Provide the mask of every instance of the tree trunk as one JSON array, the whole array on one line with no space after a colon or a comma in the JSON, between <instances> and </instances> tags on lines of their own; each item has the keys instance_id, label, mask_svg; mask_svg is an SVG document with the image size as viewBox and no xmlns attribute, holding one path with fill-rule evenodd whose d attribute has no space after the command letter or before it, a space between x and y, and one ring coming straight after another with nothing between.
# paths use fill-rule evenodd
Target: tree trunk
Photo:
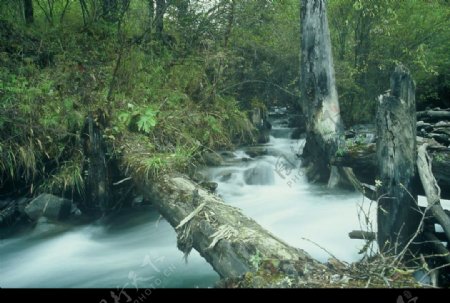
<instances>
[{"instance_id":1,"label":"tree trunk","mask_svg":"<svg viewBox=\"0 0 450 303\"><path fill-rule=\"evenodd\" d=\"M147 178L137 177L133 178L138 185L139 190L147 199L151 200L153 204L175 229L178 235L178 248L185 253L186 258L192 248L196 249L213 267L222 278L240 277L247 272L257 270L258 265L256 260L278 259L304 262L305 266L320 266L318 262L313 259L304 251L290 246L261 227L253 220L242 214L240 210L224 203L219 197L207 191L183 176L165 175L150 183Z\"/></svg>"},{"instance_id":2,"label":"tree trunk","mask_svg":"<svg viewBox=\"0 0 450 303\"><path fill-rule=\"evenodd\" d=\"M85 122L82 133L83 146L83 150L85 158L85 174L84 178L85 188L85 200L81 207L82 211L94 216L101 216L109 209L110 201L111 183L107 158L106 157L106 146L100 129L92 114L89 114Z\"/></svg>"},{"instance_id":3,"label":"tree trunk","mask_svg":"<svg viewBox=\"0 0 450 303\"><path fill-rule=\"evenodd\" d=\"M24 3L24 14L25 20L28 25L33 23L34 21L34 13L32 0L24 0L23 5Z\"/></svg>"},{"instance_id":4,"label":"tree trunk","mask_svg":"<svg viewBox=\"0 0 450 303\"><path fill-rule=\"evenodd\" d=\"M154 0L148 0L148 6L149 20L150 24L152 24L154 20L155 10L155 5Z\"/></svg>"},{"instance_id":5,"label":"tree trunk","mask_svg":"<svg viewBox=\"0 0 450 303\"><path fill-rule=\"evenodd\" d=\"M155 25L156 37L161 40L162 40L164 24L164 16L166 9L166 0L156 0L156 6Z\"/></svg>"},{"instance_id":6,"label":"tree trunk","mask_svg":"<svg viewBox=\"0 0 450 303\"><path fill-rule=\"evenodd\" d=\"M227 24L225 33L224 38L224 46L225 48L228 46L228 42L231 35L233 25L234 21L235 9L235 4L234 0L230 0L228 16L227 20Z\"/></svg>"},{"instance_id":7,"label":"tree trunk","mask_svg":"<svg viewBox=\"0 0 450 303\"><path fill-rule=\"evenodd\" d=\"M305 164L310 165L308 176L325 181L329 179L330 175L329 161L338 149L341 143L340 134L344 128L341 120L338 99L336 88L329 29L326 12L325 0L301 0L301 31L302 35L301 50L301 97L303 111L307 116L307 137L304 152Z\"/></svg>"},{"instance_id":8,"label":"tree trunk","mask_svg":"<svg viewBox=\"0 0 450 303\"><path fill-rule=\"evenodd\" d=\"M379 106L377 114L377 129L378 133L377 148L377 157L381 184L377 215L378 227L378 243L381 250L387 253L399 254L405 247L418 228L421 216L417 204L417 195L413 187L413 181L416 176L416 161L417 157L416 136L415 91L415 86L407 69L401 65L396 67L391 79L391 92L379 97Z\"/></svg>"}]
</instances>

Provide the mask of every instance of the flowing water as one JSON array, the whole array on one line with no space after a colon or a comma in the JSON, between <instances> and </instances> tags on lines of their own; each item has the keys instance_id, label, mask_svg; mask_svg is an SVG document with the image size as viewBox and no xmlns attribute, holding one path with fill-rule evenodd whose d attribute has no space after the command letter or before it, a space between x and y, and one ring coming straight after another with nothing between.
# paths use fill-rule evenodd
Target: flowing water
<instances>
[{"instance_id":1,"label":"flowing water","mask_svg":"<svg viewBox=\"0 0 450 303\"><path fill-rule=\"evenodd\" d=\"M212 287L219 277L208 263L201 258L197 252L192 251L186 264L182 253L176 249L176 234L167 222L150 206L137 209L122 211L93 224L81 226L57 225L42 221L31 233L6 239L0 240L0 287L194 287ZM358 251L363 245L363 241L349 239L347 234L352 230L361 228L357 213L363 199L361 195L351 191L328 189L324 186L307 183L296 154L301 153L304 140L294 140L288 139L292 130L274 122L270 143L258 147L265 154L251 159L242 148L227 157L226 165L205 170L206 175L219 184L218 193L228 203L239 208L266 228L290 244L302 248L321 261L326 261L330 256L328 252L345 261L355 261L359 258Z\"/></svg>"}]
</instances>

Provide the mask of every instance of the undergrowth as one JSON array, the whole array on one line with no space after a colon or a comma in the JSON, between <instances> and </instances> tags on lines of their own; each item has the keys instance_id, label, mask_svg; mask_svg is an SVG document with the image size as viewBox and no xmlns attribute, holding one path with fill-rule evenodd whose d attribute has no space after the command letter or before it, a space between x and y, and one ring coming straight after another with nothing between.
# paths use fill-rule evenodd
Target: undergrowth
<instances>
[{"instance_id":1,"label":"undergrowth","mask_svg":"<svg viewBox=\"0 0 450 303\"><path fill-rule=\"evenodd\" d=\"M0 84L0 193L7 193L12 191L33 194L40 192L49 192L79 197L83 195L83 159L80 135L85 119L89 113L94 113L96 118L106 121L103 125L104 136L110 151L109 158L120 158L125 143L132 146L135 161L130 165L147 177L154 177L171 170L183 171L189 168L204 151L221 148L231 148L234 144L253 141L253 127L234 96L218 94L216 89L217 81L208 76L214 66L214 52L210 50L187 57L180 56L176 48L163 45L155 40L139 44L129 42L134 31L125 26L120 33L115 27L105 26L99 22L87 28L79 26L44 28L17 28L3 21L7 26L2 27L0 41ZM145 146L148 154L139 154L141 144Z\"/></svg>"}]
</instances>

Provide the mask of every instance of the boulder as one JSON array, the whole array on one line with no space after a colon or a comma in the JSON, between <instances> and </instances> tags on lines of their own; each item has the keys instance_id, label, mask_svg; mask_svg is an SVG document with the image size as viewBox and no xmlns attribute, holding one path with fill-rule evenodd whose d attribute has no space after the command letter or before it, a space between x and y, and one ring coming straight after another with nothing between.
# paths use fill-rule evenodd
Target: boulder
<instances>
[{"instance_id":1,"label":"boulder","mask_svg":"<svg viewBox=\"0 0 450 303\"><path fill-rule=\"evenodd\" d=\"M209 181L205 181L200 184L203 188L204 188L211 192L215 192L218 186L218 183Z\"/></svg>"},{"instance_id":2,"label":"boulder","mask_svg":"<svg viewBox=\"0 0 450 303\"><path fill-rule=\"evenodd\" d=\"M250 168L244 172L244 176L246 184L251 185L270 185L274 184L275 180L274 173L274 169L275 168L270 165L265 163L261 163L261 164L252 168Z\"/></svg>"},{"instance_id":3,"label":"boulder","mask_svg":"<svg viewBox=\"0 0 450 303\"><path fill-rule=\"evenodd\" d=\"M30 202L25 208L24 211L29 218L35 221L39 219L40 217L44 217L53 220L63 220L69 217L71 213L72 207L72 203L70 200L49 194L41 194Z\"/></svg>"},{"instance_id":4,"label":"boulder","mask_svg":"<svg viewBox=\"0 0 450 303\"><path fill-rule=\"evenodd\" d=\"M221 156L225 158L232 159L236 157L236 156L233 152L229 151L222 151L220 154Z\"/></svg>"},{"instance_id":5,"label":"boulder","mask_svg":"<svg viewBox=\"0 0 450 303\"><path fill-rule=\"evenodd\" d=\"M214 152L207 152L203 154L203 159L206 165L211 166L219 166L223 164L223 158L218 154Z\"/></svg>"},{"instance_id":6,"label":"boulder","mask_svg":"<svg viewBox=\"0 0 450 303\"><path fill-rule=\"evenodd\" d=\"M250 147L246 149L245 153L252 158L258 157L261 156L269 154L267 148L262 148L264 147L255 146L257 147Z\"/></svg>"}]
</instances>

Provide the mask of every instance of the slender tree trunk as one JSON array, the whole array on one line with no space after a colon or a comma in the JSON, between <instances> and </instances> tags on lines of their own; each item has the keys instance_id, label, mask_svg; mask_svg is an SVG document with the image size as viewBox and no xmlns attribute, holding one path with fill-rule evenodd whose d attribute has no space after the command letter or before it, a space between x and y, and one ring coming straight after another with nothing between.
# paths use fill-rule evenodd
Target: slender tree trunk
<instances>
[{"instance_id":1,"label":"slender tree trunk","mask_svg":"<svg viewBox=\"0 0 450 303\"><path fill-rule=\"evenodd\" d=\"M86 26L88 22L89 11L87 5L86 1L84 0L79 0L82 13L83 21L84 26Z\"/></svg>"},{"instance_id":2,"label":"slender tree trunk","mask_svg":"<svg viewBox=\"0 0 450 303\"><path fill-rule=\"evenodd\" d=\"M370 33L372 25L373 20L362 12L361 11L358 17L355 32L355 47L354 51L355 55L355 67L357 70L356 77L355 81L363 88L365 97L368 98L368 87L367 83L368 69L368 63L370 51L371 37Z\"/></svg>"},{"instance_id":3,"label":"slender tree trunk","mask_svg":"<svg viewBox=\"0 0 450 303\"><path fill-rule=\"evenodd\" d=\"M307 177L326 182L330 177L329 161L336 152L342 142L339 134L344 130L340 115L338 97L336 89L329 28L326 12L326 5L324 0L301 0L301 31L302 35L301 50L301 99L303 111L307 116L307 139L304 151L305 164L309 166Z\"/></svg>"},{"instance_id":4,"label":"slender tree trunk","mask_svg":"<svg viewBox=\"0 0 450 303\"><path fill-rule=\"evenodd\" d=\"M417 195L414 189L413 181L416 176L416 163L417 157L416 134L415 91L415 86L407 69L401 65L396 67L391 79L391 92L379 97L379 106L377 114L377 130L378 134L377 147L377 154L380 178L381 184L377 215L378 227L378 243L381 250L387 253L397 254L402 252L417 230L421 216L417 204Z\"/></svg>"},{"instance_id":5,"label":"slender tree trunk","mask_svg":"<svg viewBox=\"0 0 450 303\"><path fill-rule=\"evenodd\" d=\"M32 24L34 21L34 13L32 0L24 0L23 5L24 3L24 13L26 24Z\"/></svg>"},{"instance_id":6,"label":"slender tree trunk","mask_svg":"<svg viewBox=\"0 0 450 303\"><path fill-rule=\"evenodd\" d=\"M234 21L235 9L235 4L234 0L230 0L230 6L229 10L227 26L224 39L224 46L225 48L228 46L228 42L231 35L233 25Z\"/></svg>"},{"instance_id":7,"label":"slender tree trunk","mask_svg":"<svg viewBox=\"0 0 450 303\"><path fill-rule=\"evenodd\" d=\"M150 26L151 28L155 17L155 5L154 0L148 0L148 5L149 21Z\"/></svg>"},{"instance_id":8,"label":"slender tree trunk","mask_svg":"<svg viewBox=\"0 0 450 303\"><path fill-rule=\"evenodd\" d=\"M62 24L68 8L71 2L70 0L66 0L63 10L60 16L60 23Z\"/></svg>"},{"instance_id":9,"label":"slender tree trunk","mask_svg":"<svg viewBox=\"0 0 450 303\"><path fill-rule=\"evenodd\" d=\"M86 174L84 177L86 197L84 203L81 205L82 211L94 216L100 216L106 213L110 208L112 197L109 195L112 190L111 178L108 166L109 162L106 155L106 148L100 127L94 120L95 120L91 112L86 119L82 132L83 150L85 158L85 168Z\"/></svg>"},{"instance_id":10,"label":"slender tree trunk","mask_svg":"<svg viewBox=\"0 0 450 303\"><path fill-rule=\"evenodd\" d=\"M166 1L164 0L156 0L156 7L155 24L156 36L158 39L162 39L164 24L164 14L166 10Z\"/></svg>"}]
</instances>

